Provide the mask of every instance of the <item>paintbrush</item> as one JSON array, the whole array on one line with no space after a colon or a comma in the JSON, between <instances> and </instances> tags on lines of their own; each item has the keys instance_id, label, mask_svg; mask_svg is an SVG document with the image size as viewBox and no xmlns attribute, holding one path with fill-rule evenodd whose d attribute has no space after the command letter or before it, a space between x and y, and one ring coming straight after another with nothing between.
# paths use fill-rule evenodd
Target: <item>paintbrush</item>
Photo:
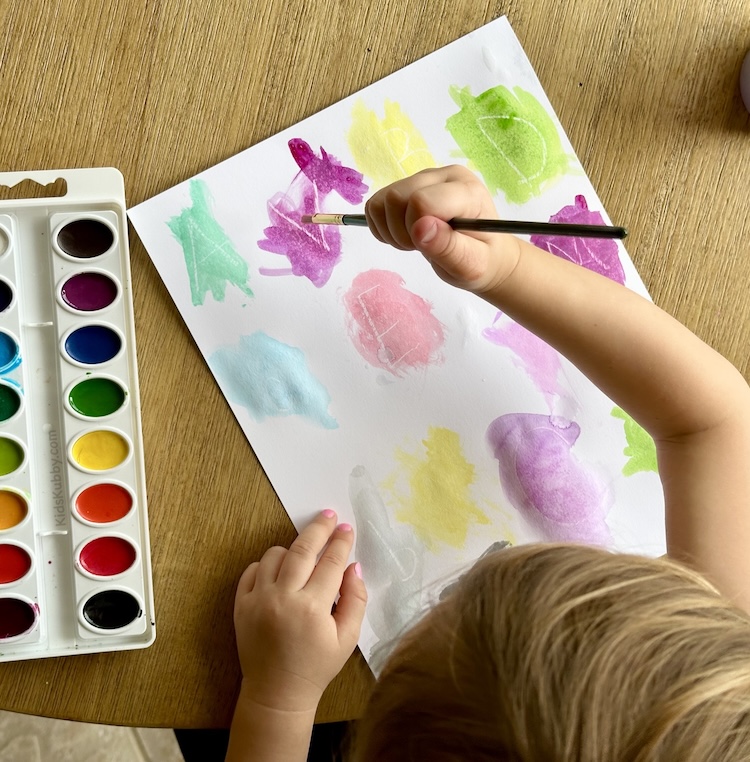
<instances>
[{"instance_id":1,"label":"paintbrush","mask_svg":"<svg viewBox=\"0 0 750 762\"><path fill-rule=\"evenodd\" d=\"M448 221L449 225L456 230L460 230L531 235L559 236L589 238L624 239L628 233L626 228L613 226L560 223L552 223L481 219L455 218ZM319 213L300 217L303 223L332 225L367 226L366 216L362 214L329 214Z\"/></svg>"}]
</instances>

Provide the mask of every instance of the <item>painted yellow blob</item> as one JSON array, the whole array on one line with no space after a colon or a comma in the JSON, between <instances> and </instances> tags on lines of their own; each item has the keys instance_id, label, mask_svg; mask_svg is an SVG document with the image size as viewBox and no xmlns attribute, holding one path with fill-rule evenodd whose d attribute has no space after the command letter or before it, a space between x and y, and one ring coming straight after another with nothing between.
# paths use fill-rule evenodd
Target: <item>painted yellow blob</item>
<instances>
[{"instance_id":1,"label":"painted yellow blob","mask_svg":"<svg viewBox=\"0 0 750 762\"><path fill-rule=\"evenodd\" d=\"M396 451L396 457L402 468L402 473L395 473L382 486L392 493L399 506L395 515L398 521L410 524L428 549L433 550L441 543L457 548L464 547L471 524L491 524L490 520L472 498L471 487L475 480L475 468L463 455L459 435L450 429L430 426L427 439L423 440L426 454L412 454L400 449ZM406 477L408 484L408 494L398 490L396 484L402 475Z\"/></svg>"},{"instance_id":2,"label":"painted yellow blob","mask_svg":"<svg viewBox=\"0 0 750 762\"><path fill-rule=\"evenodd\" d=\"M82 467L94 471L104 471L117 467L126 460L129 454L129 445L125 438L116 432L108 430L96 430L83 435L74 442L72 449L72 458Z\"/></svg>"},{"instance_id":3,"label":"painted yellow blob","mask_svg":"<svg viewBox=\"0 0 750 762\"><path fill-rule=\"evenodd\" d=\"M426 168L435 167L436 163L424 139L407 115L403 113L399 104L385 100L384 106L385 115L382 120L360 100L355 105L352 111L352 125L347 135L347 140L357 167L372 183L371 190L382 187Z\"/></svg>"}]
</instances>

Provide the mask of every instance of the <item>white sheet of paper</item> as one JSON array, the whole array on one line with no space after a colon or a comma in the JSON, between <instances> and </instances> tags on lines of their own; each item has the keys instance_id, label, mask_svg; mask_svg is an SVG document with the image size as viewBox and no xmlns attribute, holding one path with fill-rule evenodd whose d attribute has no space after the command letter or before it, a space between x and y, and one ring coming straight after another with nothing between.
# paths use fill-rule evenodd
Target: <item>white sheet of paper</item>
<instances>
[{"instance_id":1,"label":"white sheet of paper","mask_svg":"<svg viewBox=\"0 0 750 762\"><path fill-rule=\"evenodd\" d=\"M365 229L302 226L299 215L318 211L358 213L373 190L426 166L466 163L491 187L500 216L511 219L610 222L507 20L503 17L271 138L131 209L131 220L294 524L301 529L321 508L332 507L357 529L356 559L361 562L371 598L360 646L375 669L394 638L458 573L495 543L572 539L655 556L665 551L662 491L645 442L625 439L626 421L612 415L614 405L563 358L479 299L442 283L418 253L397 251L378 242ZM558 239L547 244L556 253L606 273L643 295L648 295L621 243ZM640 453L631 459L623 453L630 443Z\"/></svg>"}]
</instances>

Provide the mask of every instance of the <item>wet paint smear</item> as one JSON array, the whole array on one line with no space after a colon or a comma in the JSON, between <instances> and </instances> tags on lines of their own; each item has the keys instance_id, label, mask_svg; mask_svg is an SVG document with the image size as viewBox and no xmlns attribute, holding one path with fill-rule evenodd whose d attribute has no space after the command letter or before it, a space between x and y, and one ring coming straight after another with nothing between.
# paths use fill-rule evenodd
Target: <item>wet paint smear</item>
<instances>
[{"instance_id":1,"label":"wet paint smear","mask_svg":"<svg viewBox=\"0 0 750 762\"><path fill-rule=\"evenodd\" d=\"M83 468L93 471L102 471L115 468L123 463L129 456L130 448L126 439L115 431L105 430L96 430L81 435L74 443L71 449L72 458Z\"/></svg>"},{"instance_id":2,"label":"wet paint smear","mask_svg":"<svg viewBox=\"0 0 750 762\"><path fill-rule=\"evenodd\" d=\"M74 275L63 284L60 294L64 302L74 310L89 312L101 310L111 305L118 296L118 287L115 281L105 273L85 272Z\"/></svg>"},{"instance_id":3,"label":"wet paint smear","mask_svg":"<svg viewBox=\"0 0 750 762\"><path fill-rule=\"evenodd\" d=\"M22 446L16 441L7 437L0 437L0 476L5 476L12 473L18 469L24 463L25 454Z\"/></svg>"},{"instance_id":4,"label":"wet paint smear","mask_svg":"<svg viewBox=\"0 0 750 762\"><path fill-rule=\"evenodd\" d=\"M574 456L572 449L580 434L578 423L559 417L519 413L505 415L492 422L487 431L488 441L499 464L499 476L504 493L515 508L549 540L605 545L612 539L604 518L611 504L611 496L605 484Z\"/></svg>"},{"instance_id":5,"label":"wet paint smear","mask_svg":"<svg viewBox=\"0 0 750 762\"><path fill-rule=\"evenodd\" d=\"M101 255L109 251L114 242L114 235L109 226L99 220L93 219L80 219L69 223L60 230L57 237L57 243L61 250L72 257L82 259L90 259Z\"/></svg>"},{"instance_id":6,"label":"wet paint smear","mask_svg":"<svg viewBox=\"0 0 750 762\"><path fill-rule=\"evenodd\" d=\"M244 407L256 421L262 421L269 417L278 417L296 415L306 417L327 429L338 428L338 422L327 412L331 399L326 389L312 374L307 365L306 357L301 350L278 341L261 331L240 338L239 345L221 347L209 357L208 362L229 400Z\"/></svg>"},{"instance_id":7,"label":"wet paint smear","mask_svg":"<svg viewBox=\"0 0 750 762\"><path fill-rule=\"evenodd\" d=\"M136 548L124 538L111 536L105 536L93 539L80 550L78 560L81 567L90 574L98 576L114 576L123 573L132 567L137 557Z\"/></svg>"},{"instance_id":8,"label":"wet paint smear","mask_svg":"<svg viewBox=\"0 0 750 762\"><path fill-rule=\"evenodd\" d=\"M239 255L230 239L214 217L211 208L211 195L207 183L200 179L191 179L188 184L192 205L170 219L167 223L173 235L182 248L188 275L193 306L202 305L209 290L215 302L224 302L227 282L249 296L254 295L248 284L249 270L247 262Z\"/></svg>"},{"instance_id":9,"label":"wet paint smear","mask_svg":"<svg viewBox=\"0 0 750 762\"><path fill-rule=\"evenodd\" d=\"M395 515L397 520L411 525L418 536L429 550L436 550L441 543L456 548L464 547L470 528L475 524L489 524L490 520L471 497L471 488L475 480L475 467L464 458L459 436L456 432L446 428L429 427L427 439L423 440L424 452L410 453L398 448L395 455L401 469L386 480L382 486L390 492L399 506ZM396 483L402 475L406 479L409 489L400 491Z\"/></svg>"},{"instance_id":10,"label":"wet paint smear","mask_svg":"<svg viewBox=\"0 0 750 762\"><path fill-rule=\"evenodd\" d=\"M655 443L652 437L635 420L619 407L614 407L610 414L614 417L623 420L627 445L622 452L628 459L622 470L623 475L630 476L639 472L658 472L657 456Z\"/></svg>"},{"instance_id":11,"label":"wet paint smear","mask_svg":"<svg viewBox=\"0 0 750 762\"><path fill-rule=\"evenodd\" d=\"M69 403L72 409L82 415L89 417L101 417L109 415L120 409L126 400L126 393L120 384L112 379L95 377L87 379L76 384L71 390L68 397Z\"/></svg>"},{"instance_id":12,"label":"wet paint smear","mask_svg":"<svg viewBox=\"0 0 750 762\"><path fill-rule=\"evenodd\" d=\"M414 174L423 169L435 167L436 163L428 148L427 143L407 115L403 113L399 104L386 100L384 104L384 116L382 120L359 99L352 109L352 124L347 135L347 141L358 169L365 175L373 180L373 190Z\"/></svg>"},{"instance_id":13,"label":"wet paint smear","mask_svg":"<svg viewBox=\"0 0 750 762\"><path fill-rule=\"evenodd\" d=\"M14 294L11 285L3 279L0 279L0 312L4 312L9 309L13 302Z\"/></svg>"},{"instance_id":14,"label":"wet paint smear","mask_svg":"<svg viewBox=\"0 0 750 762\"><path fill-rule=\"evenodd\" d=\"M7 333L0 331L0 373L6 373L17 367L21 362L20 348L15 339Z\"/></svg>"},{"instance_id":15,"label":"wet paint smear","mask_svg":"<svg viewBox=\"0 0 750 762\"><path fill-rule=\"evenodd\" d=\"M491 327L484 329L482 333L483 337L494 344L508 348L515 354L514 363L523 369L544 396L551 410L556 399L565 393L557 378L562 368L559 355L552 347L522 326L509 319L502 321L502 313L498 312Z\"/></svg>"},{"instance_id":16,"label":"wet paint smear","mask_svg":"<svg viewBox=\"0 0 750 762\"><path fill-rule=\"evenodd\" d=\"M75 503L75 508L80 517L93 523L111 523L127 516L133 505L133 499L130 493L123 487L117 484L109 483L99 483L91 486L83 490L77 497Z\"/></svg>"},{"instance_id":17,"label":"wet paint smear","mask_svg":"<svg viewBox=\"0 0 750 762\"><path fill-rule=\"evenodd\" d=\"M30 555L24 548L14 544L2 543L0 546L0 584L9 584L17 581L21 579L28 573L31 568L32 562Z\"/></svg>"},{"instance_id":18,"label":"wet paint smear","mask_svg":"<svg viewBox=\"0 0 750 762\"><path fill-rule=\"evenodd\" d=\"M85 620L94 627L105 630L119 629L128 625L141 616L143 612L139 603L134 596L125 591L119 590L105 590L90 597L83 606L83 615Z\"/></svg>"},{"instance_id":19,"label":"wet paint smear","mask_svg":"<svg viewBox=\"0 0 750 762\"><path fill-rule=\"evenodd\" d=\"M116 331L104 325L86 325L70 333L65 342L65 350L71 359L85 365L95 365L107 362L117 356L122 346L122 340Z\"/></svg>"},{"instance_id":20,"label":"wet paint smear","mask_svg":"<svg viewBox=\"0 0 750 762\"><path fill-rule=\"evenodd\" d=\"M453 86L449 92L461 110L447 120L446 127L464 154L480 173L492 194L502 190L508 202L522 204L541 194L546 185L568 171L572 158L564 152L555 121L535 97L520 87L515 87L512 92L504 86L497 86L474 97L468 87L460 88Z\"/></svg>"},{"instance_id":21,"label":"wet paint smear","mask_svg":"<svg viewBox=\"0 0 750 762\"><path fill-rule=\"evenodd\" d=\"M0 531L10 529L22 523L28 514L28 502L19 494L10 490L0 490Z\"/></svg>"},{"instance_id":22,"label":"wet paint smear","mask_svg":"<svg viewBox=\"0 0 750 762\"><path fill-rule=\"evenodd\" d=\"M323 211L325 199L334 192L351 204L360 204L369 187L362 182L362 174L344 165L321 147L319 157L303 139L296 138L289 141L288 147L299 170L286 193L277 193L267 204L270 226L264 229L264 238L257 242L262 250L282 255L288 259L290 267L280 268L260 268L263 275L294 275L308 278L318 289L326 284L341 256L341 234L335 226L312 225L301 222L301 216Z\"/></svg>"},{"instance_id":23,"label":"wet paint smear","mask_svg":"<svg viewBox=\"0 0 750 762\"><path fill-rule=\"evenodd\" d=\"M613 240L541 235L535 235L530 238L532 244L557 256L575 263L607 277L621 284L625 283L625 274L619 257L618 244ZM606 225L601 213L589 211L584 195L576 195L574 205L565 206L548 220L553 223L565 223L595 225Z\"/></svg>"},{"instance_id":24,"label":"wet paint smear","mask_svg":"<svg viewBox=\"0 0 750 762\"><path fill-rule=\"evenodd\" d=\"M379 641L372 649L368 661L376 673L383 664L396 639L420 614L424 547L415 537L409 527L392 525L383 499L365 468L360 465L353 469L349 478L349 496L356 523L356 545L355 556L360 563L368 592L368 622Z\"/></svg>"},{"instance_id":25,"label":"wet paint smear","mask_svg":"<svg viewBox=\"0 0 750 762\"><path fill-rule=\"evenodd\" d=\"M397 376L415 368L422 368L440 361L440 351L445 339L443 326L432 313L432 305L424 299L406 289L403 278L398 273L382 270L369 270L356 276L351 286L344 296L349 335L356 349L368 362Z\"/></svg>"},{"instance_id":26,"label":"wet paint smear","mask_svg":"<svg viewBox=\"0 0 750 762\"><path fill-rule=\"evenodd\" d=\"M7 421L15 416L21 406L21 399L20 392L13 387L7 384L0 384L0 423Z\"/></svg>"},{"instance_id":27,"label":"wet paint smear","mask_svg":"<svg viewBox=\"0 0 750 762\"><path fill-rule=\"evenodd\" d=\"M0 639L4 639L21 636L32 629L36 621L37 613L34 607L25 601L16 598L6 597L0 597Z\"/></svg>"}]
</instances>

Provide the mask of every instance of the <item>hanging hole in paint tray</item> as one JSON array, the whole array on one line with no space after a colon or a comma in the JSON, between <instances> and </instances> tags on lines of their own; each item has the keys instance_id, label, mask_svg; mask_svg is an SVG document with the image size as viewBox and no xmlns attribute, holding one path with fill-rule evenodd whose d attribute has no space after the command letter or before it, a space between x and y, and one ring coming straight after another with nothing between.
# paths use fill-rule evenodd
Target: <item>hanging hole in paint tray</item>
<instances>
[{"instance_id":1,"label":"hanging hole in paint tray","mask_svg":"<svg viewBox=\"0 0 750 762\"><path fill-rule=\"evenodd\" d=\"M62 178L58 178L49 184L43 185L31 179L26 179L13 186L0 185L0 201L29 199L38 198L55 198L64 197L67 193L67 181Z\"/></svg>"}]
</instances>

